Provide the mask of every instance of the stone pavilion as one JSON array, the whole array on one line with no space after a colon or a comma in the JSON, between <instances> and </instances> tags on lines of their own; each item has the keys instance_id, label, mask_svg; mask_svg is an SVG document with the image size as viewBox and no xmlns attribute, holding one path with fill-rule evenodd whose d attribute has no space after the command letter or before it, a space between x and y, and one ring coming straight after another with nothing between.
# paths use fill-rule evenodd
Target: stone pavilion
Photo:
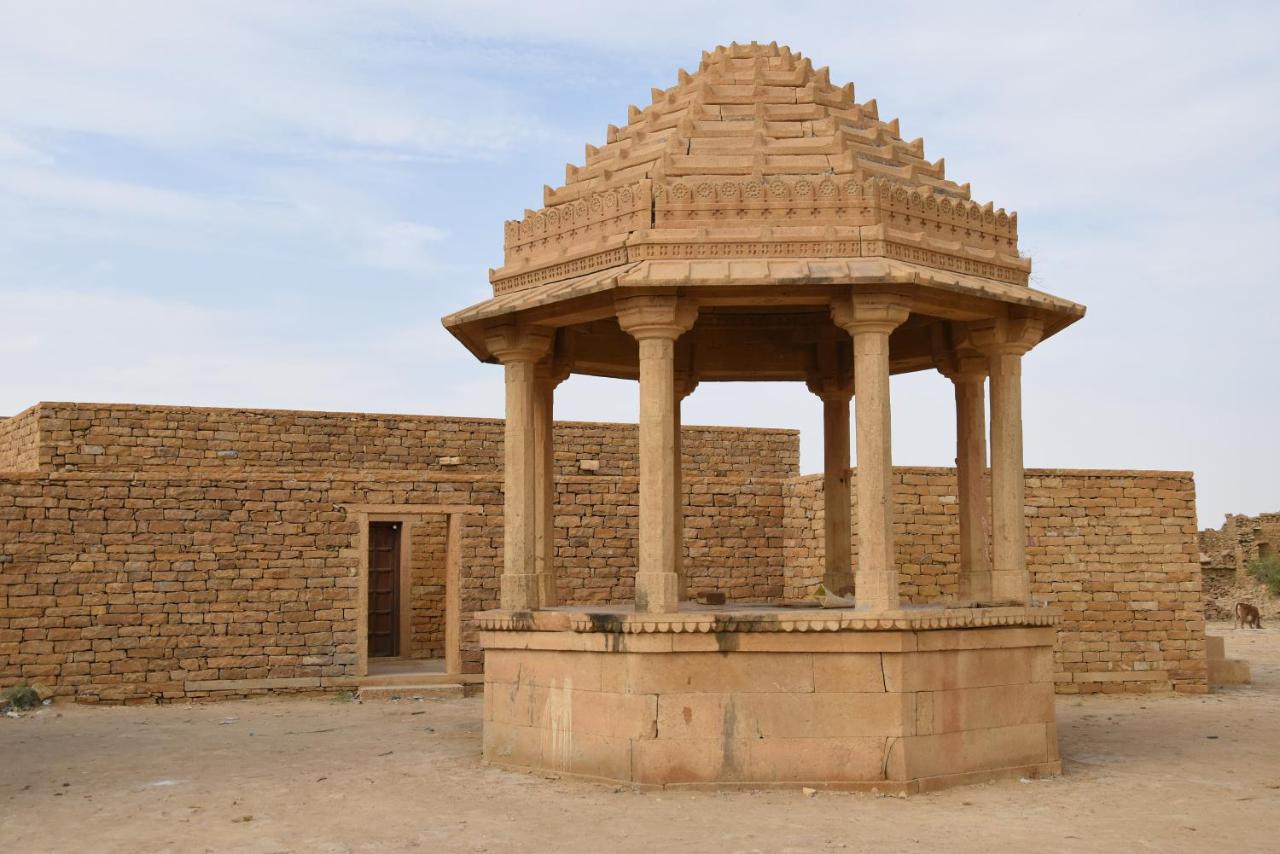
<instances>
[{"instance_id":1,"label":"stone pavilion","mask_svg":"<svg viewBox=\"0 0 1280 854\"><path fill-rule=\"evenodd\" d=\"M583 166L567 166L564 186L544 189L543 207L505 225L504 266L491 272L493 298L445 318L444 325L481 360L503 365L506 385L504 539L500 608L478 615L486 657L485 758L493 764L654 785L810 785L913 791L1000 776L1053 774L1059 770L1052 686L1055 611L1032 599L1027 565L1021 413L1021 360L1026 351L1085 315L1082 305L1029 288L1030 261L1017 252L1017 216L976 201L892 121L788 47L754 44L719 47L644 108L630 107L625 127L610 126L603 146L587 146ZM824 587L855 602L702 605L687 598L682 567L680 404L702 381L804 381L824 411ZM556 583L551 436L555 387L572 373L639 381L639 547L634 607L560 607ZM953 601L905 604L900 597L892 511L891 376L935 369L954 382L961 554L959 592ZM850 436L857 453L856 495L850 494ZM857 550L851 548L851 508L856 503Z\"/></svg>"}]
</instances>

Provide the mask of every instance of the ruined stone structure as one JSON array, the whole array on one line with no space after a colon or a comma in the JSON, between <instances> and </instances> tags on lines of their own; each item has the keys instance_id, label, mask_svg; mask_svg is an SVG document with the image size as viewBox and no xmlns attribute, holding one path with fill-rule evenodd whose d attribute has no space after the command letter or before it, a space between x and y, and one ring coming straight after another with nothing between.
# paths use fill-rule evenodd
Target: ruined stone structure
<instances>
[{"instance_id":1,"label":"ruined stone structure","mask_svg":"<svg viewBox=\"0 0 1280 854\"><path fill-rule=\"evenodd\" d=\"M1218 571L1229 570L1242 578L1249 562L1263 558L1280 554L1280 513L1266 513L1252 517L1244 515L1228 514L1221 529L1208 528L1199 532L1200 561L1205 570Z\"/></svg>"},{"instance_id":2,"label":"ruined stone structure","mask_svg":"<svg viewBox=\"0 0 1280 854\"><path fill-rule=\"evenodd\" d=\"M1084 316L1083 306L1027 287L1030 262L1017 251L1017 217L975 201L893 123L790 49L753 44L719 47L644 108L631 107L625 128L610 127L603 147L587 146L585 165L567 167L564 187L544 189L542 209L506 225L504 266L491 272L493 298L445 318L444 325L481 360L502 364L506 380L503 564L499 608L477 615L486 656L485 758L492 763L656 785L805 783L911 791L998 776L1053 774L1060 768L1053 708L1053 645L1061 613L1033 595L1028 565L1021 421L1021 358L1029 349ZM825 465L823 527L823 610L697 602L691 595L683 541L681 402L701 381L766 380L803 381L823 401ZM572 372L639 381L639 538L633 607L565 608L557 583L551 428L555 386ZM894 523L890 377L917 370L937 370L954 382L959 548L955 592L917 604L904 599ZM985 390L990 377L990 483L988 487ZM858 470L849 478L851 397ZM858 552L853 560L851 518L856 520Z\"/></svg>"},{"instance_id":3,"label":"ruined stone structure","mask_svg":"<svg viewBox=\"0 0 1280 854\"><path fill-rule=\"evenodd\" d=\"M47 403L0 424L0 688L24 678L85 702L138 702L361 686L387 679L356 640L369 629L360 604L370 507L406 523L413 547L404 555L405 575L415 580L403 603L413 635L401 655L411 663L479 674L483 663L471 614L495 607L502 554L501 485L502 423L494 420L301 412ZM1032 591L1063 610L1053 675L1058 692L1204 690L1203 626L1195 551L1194 486L1188 473L1033 471L1026 478ZM797 477L798 441L793 431L686 427L683 431L685 558L691 596L719 590L736 602L802 598L812 592L824 571L822 476ZM559 591L568 604L629 602L634 592L638 503L635 425L557 423L555 549ZM953 469L894 469L896 547L904 599L925 602L954 594L959 546L956 481ZM455 541L457 662L445 667L450 543Z\"/></svg>"},{"instance_id":4,"label":"ruined stone structure","mask_svg":"<svg viewBox=\"0 0 1280 854\"><path fill-rule=\"evenodd\" d=\"M1209 528L1199 531L1199 558L1202 568L1206 618L1216 620L1231 620L1236 603L1245 602L1254 605L1268 620L1280 615L1280 602L1263 583L1250 577L1247 572L1249 564L1257 560L1280 554L1280 513L1266 513L1254 517L1229 513L1220 529Z\"/></svg>"}]
</instances>

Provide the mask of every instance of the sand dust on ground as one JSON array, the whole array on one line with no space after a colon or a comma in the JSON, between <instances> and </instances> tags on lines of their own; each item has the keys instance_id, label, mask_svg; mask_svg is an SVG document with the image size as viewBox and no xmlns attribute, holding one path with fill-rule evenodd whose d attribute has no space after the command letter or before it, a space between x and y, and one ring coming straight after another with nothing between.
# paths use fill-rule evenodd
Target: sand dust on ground
<instances>
[{"instance_id":1,"label":"sand dust on ground","mask_svg":"<svg viewBox=\"0 0 1280 854\"><path fill-rule=\"evenodd\" d=\"M325 852L414 850L442 852L812 852L834 850L990 852L1280 851L1280 627L1251 632L1215 624L1210 631L1227 636L1228 655L1250 661L1255 684L1198 697L1059 697L1058 710L1065 775L1050 781L993 783L902 799L863 794L787 791L737 792L649 792L500 771L480 765L481 699L355 703L326 698L280 699L177 706L94 708L57 704L17 719L0 717L0 851L168 851Z\"/></svg>"}]
</instances>

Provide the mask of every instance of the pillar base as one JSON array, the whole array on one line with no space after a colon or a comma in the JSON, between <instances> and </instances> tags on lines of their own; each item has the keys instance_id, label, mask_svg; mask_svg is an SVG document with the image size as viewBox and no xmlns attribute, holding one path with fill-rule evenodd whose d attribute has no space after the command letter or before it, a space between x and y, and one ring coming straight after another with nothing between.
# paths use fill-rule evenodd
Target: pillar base
<instances>
[{"instance_id":1,"label":"pillar base","mask_svg":"<svg viewBox=\"0 0 1280 854\"><path fill-rule=\"evenodd\" d=\"M540 601L539 597L540 577L535 573L505 573L499 578L500 600L505 606L514 610L523 610L526 606L533 607Z\"/></svg>"},{"instance_id":2,"label":"pillar base","mask_svg":"<svg viewBox=\"0 0 1280 854\"><path fill-rule=\"evenodd\" d=\"M637 573L635 598L637 611L649 613L665 613L676 612L679 607L681 588L681 579L675 572L665 572L661 573Z\"/></svg>"},{"instance_id":3,"label":"pillar base","mask_svg":"<svg viewBox=\"0 0 1280 854\"><path fill-rule=\"evenodd\" d=\"M658 787L754 787L799 786L911 793L1011 776L1045 776L1060 772L1054 712L1053 659L1055 612L1033 608L909 609L873 615L840 609L731 608L718 611L687 606L675 615L645 615L622 609L558 609L518 615L492 611L477 615L485 651L484 760L495 766Z\"/></svg>"}]
</instances>

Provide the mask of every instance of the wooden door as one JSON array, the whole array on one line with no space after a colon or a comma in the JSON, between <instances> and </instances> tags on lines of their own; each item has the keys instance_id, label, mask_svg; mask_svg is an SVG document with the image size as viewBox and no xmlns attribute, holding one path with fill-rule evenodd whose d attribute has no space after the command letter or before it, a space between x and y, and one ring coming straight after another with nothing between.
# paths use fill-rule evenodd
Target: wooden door
<instances>
[{"instance_id":1,"label":"wooden door","mask_svg":"<svg viewBox=\"0 0 1280 854\"><path fill-rule=\"evenodd\" d=\"M386 657L399 655L400 568L401 524L393 522L372 522L369 527L368 582L368 657Z\"/></svg>"}]
</instances>

